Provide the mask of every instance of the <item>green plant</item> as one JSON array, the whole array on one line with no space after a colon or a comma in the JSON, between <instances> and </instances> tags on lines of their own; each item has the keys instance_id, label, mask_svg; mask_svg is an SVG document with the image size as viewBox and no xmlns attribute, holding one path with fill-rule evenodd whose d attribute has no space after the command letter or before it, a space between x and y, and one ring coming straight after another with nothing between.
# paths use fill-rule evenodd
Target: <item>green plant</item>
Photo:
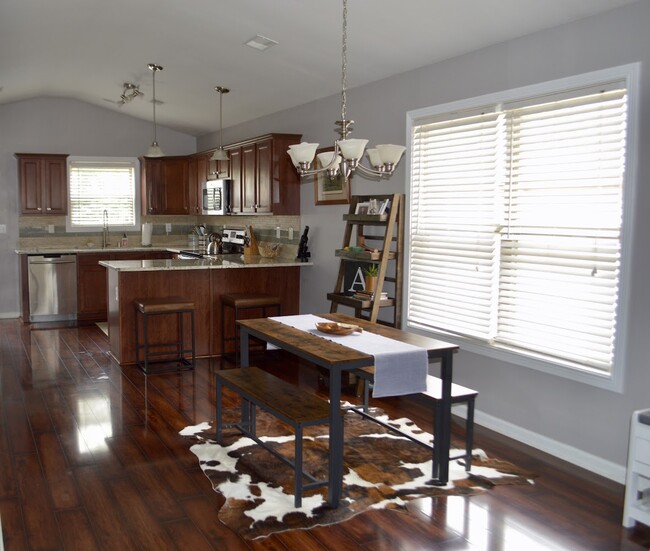
<instances>
[{"instance_id":1,"label":"green plant","mask_svg":"<svg viewBox=\"0 0 650 551\"><path fill-rule=\"evenodd\" d=\"M364 275L368 276L369 277L377 277L378 275L378 265L376 264L368 264L364 269Z\"/></svg>"}]
</instances>

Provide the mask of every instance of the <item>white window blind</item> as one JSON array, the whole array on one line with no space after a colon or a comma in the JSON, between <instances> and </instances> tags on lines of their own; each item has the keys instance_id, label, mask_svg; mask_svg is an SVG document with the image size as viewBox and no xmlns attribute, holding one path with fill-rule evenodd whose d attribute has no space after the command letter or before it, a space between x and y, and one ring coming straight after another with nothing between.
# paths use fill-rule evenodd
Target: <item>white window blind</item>
<instances>
[{"instance_id":1,"label":"white window blind","mask_svg":"<svg viewBox=\"0 0 650 551\"><path fill-rule=\"evenodd\" d=\"M446 118L416 120L412 128L411 227L408 320L417 326L476 339L494 346L588 370L609 374L612 367L615 340L621 246L622 207L626 146L627 93L621 86L608 86L606 92L572 91L566 98L528 98L514 106L499 106L484 115L456 113Z\"/></svg>"},{"instance_id":2,"label":"white window blind","mask_svg":"<svg viewBox=\"0 0 650 551\"><path fill-rule=\"evenodd\" d=\"M99 160L72 160L69 164L70 224L72 228L94 227L102 226L104 209L108 212L108 217L111 226L135 227L137 223L136 200L136 166L135 161Z\"/></svg>"}]
</instances>

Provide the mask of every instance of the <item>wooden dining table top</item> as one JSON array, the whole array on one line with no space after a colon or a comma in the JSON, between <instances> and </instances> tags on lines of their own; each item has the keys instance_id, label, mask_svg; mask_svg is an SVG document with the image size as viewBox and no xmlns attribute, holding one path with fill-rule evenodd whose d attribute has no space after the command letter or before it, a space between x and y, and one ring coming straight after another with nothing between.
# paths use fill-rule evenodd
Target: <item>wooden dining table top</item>
<instances>
[{"instance_id":1,"label":"wooden dining table top","mask_svg":"<svg viewBox=\"0 0 650 551\"><path fill-rule=\"evenodd\" d=\"M311 359L320 365L344 365L352 367L357 367L374 364L374 359L372 355L353 349L314 334L293 327L273 319L267 318L237 320L239 325L255 336L255 334L271 342L276 341L278 345L287 350L301 351L301 356ZM430 358L437 358L443 353L454 352L459 349L457 345L353 317L345 314L335 313L317 314L317 316L337 322L358 325L365 331L426 349Z\"/></svg>"}]
</instances>

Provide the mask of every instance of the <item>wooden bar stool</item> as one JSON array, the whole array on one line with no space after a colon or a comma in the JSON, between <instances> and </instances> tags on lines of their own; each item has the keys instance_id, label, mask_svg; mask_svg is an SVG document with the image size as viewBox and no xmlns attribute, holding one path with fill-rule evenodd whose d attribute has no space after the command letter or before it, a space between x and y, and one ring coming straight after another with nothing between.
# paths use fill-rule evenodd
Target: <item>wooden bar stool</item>
<instances>
[{"instance_id":1,"label":"wooden bar stool","mask_svg":"<svg viewBox=\"0 0 650 551\"><path fill-rule=\"evenodd\" d=\"M221 324L222 329L221 333L222 355L226 356L226 343L234 340L235 346L235 363L239 365L239 330L237 323L241 311L246 310L257 309L261 310L262 317L267 317L267 309L271 308L275 309L275 315L281 315L281 302L279 297L271 295L258 293L233 293L222 295ZM226 336L226 308L232 308L234 317L233 326L233 336Z\"/></svg>"},{"instance_id":2,"label":"wooden bar stool","mask_svg":"<svg viewBox=\"0 0 650 551\"><path fill-rule=\"evenodd\" d=\"M195 365L195 342L194 303L183 297L174 296L170 297L134 299L135 319L135 340L136 364L145 374L175 371L182 369L193 369ZM169 315L176 314L178 326L177 340L168 342L156 343L150 343L149 322L149 316ZM185 347L184 330L184 317L188 313L190 320L191 344L190 348ZM153 363L169 364L165 367L150 371L148 366ZM139 318L142 317L142 343L140 343ZM143 361L140 360L140 349L143 349ZM186 355L191 353L191 361L187 360Z\"/></svg>"}]
</instances>

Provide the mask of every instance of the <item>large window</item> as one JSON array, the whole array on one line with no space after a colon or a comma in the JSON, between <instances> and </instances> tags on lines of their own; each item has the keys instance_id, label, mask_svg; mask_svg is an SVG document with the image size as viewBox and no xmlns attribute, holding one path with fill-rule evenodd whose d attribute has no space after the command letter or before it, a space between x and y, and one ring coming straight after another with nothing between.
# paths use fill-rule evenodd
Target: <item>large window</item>
<instances>
[{"instance_id":1,"label":"large window","mask_svg":"<svg viewBox=\"0 0 650 551\"><path fill-rule=\"evenodd\" d=\"M616 71L545 85L541 94L540 87L506 92L468 102L409 113L411 147L410 224L407 319L410 326L455 338L477 350L610 388L620 388L622 309L623 254L627 239L624 232L631 214L624 207L632 195L632 179L625 168L630 165L629 133L632 66Z\"/></svg>"},{"instance_id":2,"label":"large window","mask_svg":"<svg viewBox=\"0 0 650 551\"><path fill-rule=\"evenodd\" d=\"M68 221L68 229L72 231L94 230L103 225L105 210L111 228L128 230L137 228L139 223L137 159L105 158L70 158L68 165L70 203Z\"/></svg>"}]
</instances>

